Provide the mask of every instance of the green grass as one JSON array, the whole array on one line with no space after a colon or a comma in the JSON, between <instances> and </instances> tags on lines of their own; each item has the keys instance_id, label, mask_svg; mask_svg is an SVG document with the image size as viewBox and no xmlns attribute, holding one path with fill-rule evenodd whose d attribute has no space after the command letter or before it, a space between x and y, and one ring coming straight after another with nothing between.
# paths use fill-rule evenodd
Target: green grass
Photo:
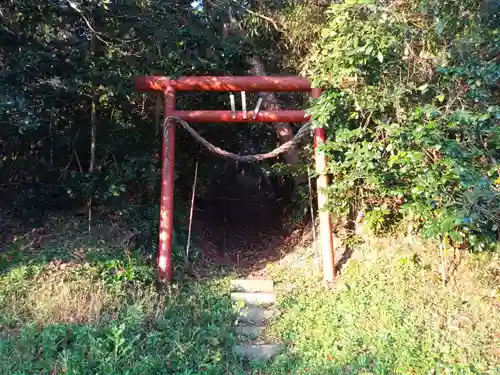
<instances>
[{"instance_id":1,"label":"green grass","mask_svg":"<svg viewBox=\"0 0 500 375\"><path fill-rule=\"evenodd\" d=\"M276 269L273 279L296 285L295 291L282 297L279 305L284 313L273 325L273 335L292 343L294 355L293 369L297 373L322 374L500 374L500 300L499 296L500 268L497 256L471 256L463 254L462 264L454 274L454 279L443 286L438 267L440 263L432 254L432 250L393 245L384 244L379 250L374 246L365 246L359 249L357 259L349 261L340 281L333 291L326 290L320 283L314 283L308 275L300 276L296 270ZM476 276L478 269L489 270L480 281ZM283 365L276 363L276 369Z\"/></svg>"},{"instance_id":2,"label":"green grass","mask_svg":"<svg viewBox=\"0 0 500 375\"><path fill-rule=\"evenodd\" d=\"M231 341L232 306L227 296L228 285L225 280L209 281L202 283L187 283L172 291L164 290L160 296L152 283L137 281L113 280L115 272L110 275L99 264L52 273L49 267L25 267L16 269L3 277L0 284L1 324L3 330L0 342L0 374L48 373L91 374L159 374L169 373L196 374L203 368L210 373L221 373L222 368L238 369L238 363L227 359ZM134 265L123 263L124 272L133 271ZM36 277L27 276L36 273Z\"/></svg>"},{"instance_id":3,"label":"green grass","mask_svg":"<svg viewBox=\"0 0 500 375\"><path fill-rule=\"evenodd\" d=\"M134 253L129 254L101 239L87 238L74 227L39 249L20 251L21 245L13 246L0 256L0 374L149 374L344 374L498 374L500 327L498 289L500 268L496 257L466 256L455 272L449 271L450 282L443 287L438 268L439 262L427 250L371 244L363 246L355 260L349 261L336 288L328 291L310 270L283 266L269 267L276 282L295 286L292 291L280 297L278 304L282 314L272 323L270 336L287 343L287 350L272 363L246 365L232 355L233 333L233 307L229 299L229 276L215 277L199 282L185 281L159 291L154 279L154 269L146 258Z\"/></svg>"}]
</instances>

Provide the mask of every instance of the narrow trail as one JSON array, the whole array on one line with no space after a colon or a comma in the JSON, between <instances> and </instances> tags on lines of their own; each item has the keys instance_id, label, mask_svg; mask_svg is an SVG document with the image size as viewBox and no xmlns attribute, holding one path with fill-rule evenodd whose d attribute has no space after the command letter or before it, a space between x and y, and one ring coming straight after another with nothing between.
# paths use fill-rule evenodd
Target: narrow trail
<instances>
[{"instance_id":1,"label":"narrow trail","mask_svg":"<svg viewBox=\"0 0 500 375\"><path fill-rule=\"evenodd\" d=\"M212 198L199 204L195 213L195 222L202 239L202 258L209 263L234 267L249 277L265 277L263 270L267 263L280 259L296 233L293 223L287 213L287 206L291 203L286 198L273 196L257 190L250 192L235 184L216 191Z\"/></svg>"}]
</instances>

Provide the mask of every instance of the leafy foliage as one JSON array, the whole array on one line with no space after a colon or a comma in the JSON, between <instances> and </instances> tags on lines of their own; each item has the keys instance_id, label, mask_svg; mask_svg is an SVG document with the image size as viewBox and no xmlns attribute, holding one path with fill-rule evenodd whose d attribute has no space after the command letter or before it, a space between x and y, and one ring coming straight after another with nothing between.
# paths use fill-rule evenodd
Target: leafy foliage
<instances>
[{"instance_id":1,"label":"leafy foliage","mask_svg":"<svg viewBox=\"0 0 500 375\"><path fill-rule=\"evenodd\" d=\"M63 201L69 192L71 199L82 199L92 193L96 199L104 200L133 191L136 199L147 192L147 184L133 182L156 179L158 166L151 164L152 151L159 148L159 138L153 125L162 113L155 113L156 97L134 93L133 80L137 75L157 73L172 76L183 74L220 74L241 69L244 51L232 42L221 44L217 31L201 15L194 13L189 2L151 2L113 3L106 1L91 1L80 4L62 1L37 2L24 0L7 2L2 8L2 45L8 46L2 54L2 66L0 102L1 117L2 179L8 185L42 183L59 187L57 193ZM97 127L97 162L93 173L89 173L90 128L93 122ZM178 157L182 160L191 149L180 144Z\"/></svg>"},{"instance_id":2,"label":"leafy foliage","mask_svg":"<svg viewBox=\"0 0 500 375\"><path fill-rule=\"evenodd\" d=\"M420 229L427 237L437 237L456 244L465 243L481 251L494 246L500 222L500 169L498 165L500 141L499 65L500 39L498 17L481 11L483 2L422 2L418 4L403 2L380 2L351 0L329 7L329 20L305 67L307 74L326 90L322 98L316 102L312 110L318 125L329 127L330 138L326 148L330 156L329 171L332 175L331 210L346 215L353 206L363 206L365 219L374 230L385 230L398 223L412 230Z\"/></svg>"}]
</instances>

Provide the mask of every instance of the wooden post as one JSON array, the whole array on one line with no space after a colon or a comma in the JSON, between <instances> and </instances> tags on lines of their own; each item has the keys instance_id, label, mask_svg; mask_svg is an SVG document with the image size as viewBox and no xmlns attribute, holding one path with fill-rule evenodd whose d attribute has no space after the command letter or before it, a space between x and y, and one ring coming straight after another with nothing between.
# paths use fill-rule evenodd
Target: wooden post
<instances>
[{"instance_id":1,"label":"wooden post","mask_svg":"<svg viewBox=\"0 0 500 375\"><path fill-rule=\"evenodd\" d=\"M318 209L318 213L320 229L320 241L322 250L323 270L323 274L325 281L330 282L334 281L336 272L335 268L333 242L332 225L330 214L328 210L326 210L327 198L326 190L328 186L328 178L326 171L327 158L324 152L319 150L320 146L326 143L326 139L325 130L321 128L316 128L314 131L314 141L315 159L316 173L318 174L317 181Z\"/></svg>"},{"instance_id":2,"label":"wooden post","mask_svg":"<svg viewBox=\"0 0 500 375\"><path fill-rule=\"evenodd\" d=\"M157 261L160 279L170 281L172 280L172 238L174 229L173 224L174 198L175 156L175 134L176 126L175 122L167 122L162 130L162 171L161 186L160 219L159 244ZM167 87L164 92L165 105L164 116L169 117L175 110L175 104L176 96L175 89L171 87Z\"/></svg>"}]
</instances>

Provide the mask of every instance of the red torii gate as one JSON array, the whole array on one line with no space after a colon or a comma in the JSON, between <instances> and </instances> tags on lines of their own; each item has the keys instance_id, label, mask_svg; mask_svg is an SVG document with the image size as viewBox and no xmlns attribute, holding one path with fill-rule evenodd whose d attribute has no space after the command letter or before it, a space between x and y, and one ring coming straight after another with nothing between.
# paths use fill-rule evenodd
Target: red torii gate
<instances>
[{"instance_id":1,"label":"red torii gate","mask_svg":"<svg viewBox=\"0 0 500 375\"><path fill-rule=\"evenodd\" d=\"M244 77L211 76L181 77L171 80L167 77L155 76L144 76L136 78L136 89L141 92L159 91L164 93L164 117L177 117L183 120L198 123L210 123L214 122L237 123L263 122L267 123L278 122L304 122L310 120L304 110L259 111L257 107L255 111L203 110L176 110L176 91L207 92L310 92L312 96L318 98L321 94L321 89L312 88L309 79L293 76L272 77L268 76ZM172 248L174 188L175 136L176 127L174 122L169 121L162 133L162 166L159 243L157 260L160 278L170 281L172 277ZM323 273L326 281L333 281L335 276L334 256L331 219L329 213L321 208L325 206L327 198L323 191L328 185L328 179L326 173L326 157L324 153L319 151L317 146L325 143L325 131L321 128L314 128L314 143L317 178L318 198L321 243L323 259Z\"/></svg>"}]
</instances>

